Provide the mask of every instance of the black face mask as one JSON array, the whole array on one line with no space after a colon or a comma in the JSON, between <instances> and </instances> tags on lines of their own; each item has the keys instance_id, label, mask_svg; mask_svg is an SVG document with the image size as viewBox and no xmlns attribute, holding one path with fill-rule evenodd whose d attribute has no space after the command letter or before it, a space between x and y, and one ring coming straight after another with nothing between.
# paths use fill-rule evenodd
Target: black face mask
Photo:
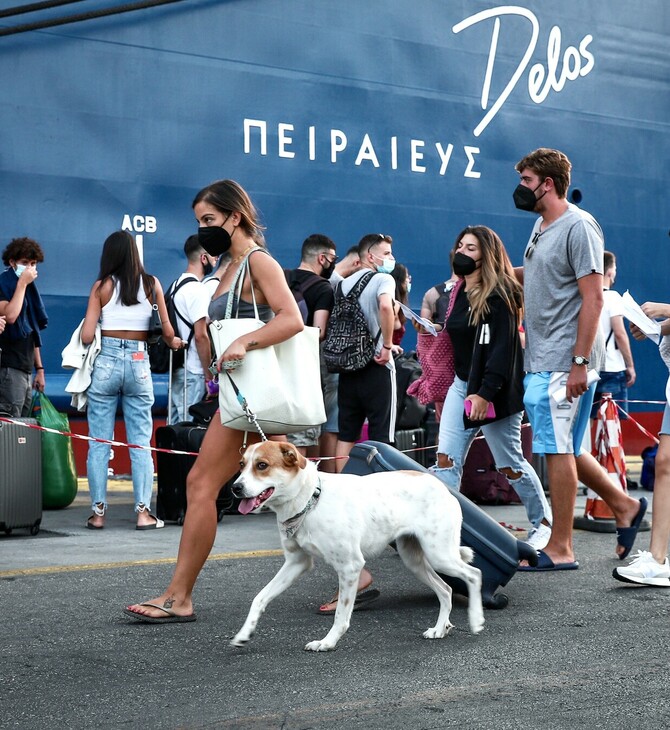
<instances>
[{"instance_id":1,"label":"black face mask","mask_svg":"<svg viewBox=\"0 0 670 730\"><path fill-rule=\"evenodd\" d=\"M327 265L329 266L324 267L322 270L321 276L326 279L330 279L335 268L336 261L334 260Z\"/></svg>"},{"instance_id":2,"label":"black face mask","mask_svg":"<svg viewBox=\"0 0 670 730\"><path fill-rule=\"evenodd\" d=\"M539 198L535 198L535 191L540 188L541 183L534 191L520 183L514 191L513 197L516 208L525 211L530 212L534 212L537 202L546 194L546 190Z\"/></svg>"},{"instance_id":3,"label":"black face mask","mask_svg":"<svg viewBox=\"0 0 670 730\"><path fill-rule=\"evenodd\" d=\"M207 261L203 263L203 275L204 277L208 276L213 272L214 268L214 267L207 259Z\"/></svg>"},{"instance_id":4,"label":"black face mask","mask_svg":"<svg viewBox=\"0 0 670 730\"><path fill-rule=\"evenodd\" d=\"M223 226L202 226L198 228L198 240L201 246L210 256L217 257L228 252L232 244L231 235L224 229ZM230 216L229 214L224 224Z\"/></svg>"},{"instance_id":5,"label":"black face mask","mask_svg":"<svg viewBox=\"0 0 670 730\"><path fill-rule=\"evenodd\" d=\"M453 272L458 276L464 276L472 274L477 268L477 261L463 253L458 252L454 254L452 265Z\"/></svg>"}]
</instances>

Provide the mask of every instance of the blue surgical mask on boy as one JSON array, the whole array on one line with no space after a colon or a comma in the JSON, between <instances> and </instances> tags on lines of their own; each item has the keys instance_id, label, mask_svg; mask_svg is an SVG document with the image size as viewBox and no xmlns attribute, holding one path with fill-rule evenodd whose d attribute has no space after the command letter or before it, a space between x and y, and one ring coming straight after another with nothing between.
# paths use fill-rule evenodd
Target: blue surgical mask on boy
<instances>
[{"instance_id":1,"label":"blue surgical mask on boy","mask_svg":"<svg viewBox=\"0 0 670 730\"><path fill-rule=\"evenodd\" d=\"M384 273L391 274L395 267L396 263L395 259L391 258L383 258L376 256L375 257L373 253L374 258L381 258L381 264L376 264L376 269L378 273Z\"/></svg>"},{"instance_id":2,"label":"blue surgical mask on boy","mask_svg":"<svg viewBox=\"0 0 670 730\"><path fill-rule=\"evenodd\" d=\"M20 264L16 264L15 269L15 273L17 277L20 277L24 270L27 268L26 265Z\"/></svg>"}]
</instances>

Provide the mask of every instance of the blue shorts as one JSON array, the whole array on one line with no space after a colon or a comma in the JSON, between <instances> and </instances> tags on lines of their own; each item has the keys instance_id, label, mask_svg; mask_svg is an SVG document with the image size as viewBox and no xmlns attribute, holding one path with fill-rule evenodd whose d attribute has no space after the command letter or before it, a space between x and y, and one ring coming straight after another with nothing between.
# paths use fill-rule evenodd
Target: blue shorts
<instances>
[{"instance_id":1,"label":"blue shorts","mask_svg":"<svg viewBox=\"0 0 670 730\"><path fill-rule=\"evenodd\" d=\"M574 454L577 458L581 453L581 446L589 421L590 412L593 402L596 383L592 384L584 394L570 403L566 399L558 404L550 394L550 381L554 382L558 377L565 385L569 373L554 373L545 371L527 374L524 380L524 404L533 432L533 452L539 454Z\"/></svg>"}]
</instances>

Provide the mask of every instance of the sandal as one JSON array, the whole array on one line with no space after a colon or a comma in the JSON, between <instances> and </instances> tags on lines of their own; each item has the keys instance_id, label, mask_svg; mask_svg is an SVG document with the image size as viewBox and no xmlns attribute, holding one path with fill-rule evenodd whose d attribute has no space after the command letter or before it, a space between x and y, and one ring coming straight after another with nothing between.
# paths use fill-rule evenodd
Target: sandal
<instances>
[{"instance_id":1,"label":"sandal","mask_svg":"<svg viewBox=\"0 0 670 730\"><path fill-rule=\"evenodd\" d=\"M102 503L95 503L92 508L93 513L88 519L85 526L87 529L94 530L99 530L104 529L104 524L98 525L92 524L91 520L95 517L104 517L106 510L106 504Z\"/></svg>"},{"instance_id":2,"label":"sandal","mask_svg":"<svg viewBox=\"0 0 670 730\"><path fill-rule=\"evenodd\" d=\"M148 530L159 529L163 528L165 524L164 521L151 514L149 509L145 504L141 504L136 508L136 512L141 513L148 512L149 514L155 521L147 524L141 525L136 525L136 530Z\"/></svg>"},{"instance_id":3,"label":"sandal","mask_svg":"<svg viewBox=\"0 0 670 730\"><path fill-rule=\"evenodd\" d=\"M353 611L365 608L380 596L380 591L375 588L371 588L369 585L364 588L359 589L356 595ZM322 615L333 615L336 611L337 605L333 608L324 608L324 606L328 606L332 604L337 604L338 600L338 596L336 596L327 603L322 605L316 612Z\"/></svg>"}]
</instances>

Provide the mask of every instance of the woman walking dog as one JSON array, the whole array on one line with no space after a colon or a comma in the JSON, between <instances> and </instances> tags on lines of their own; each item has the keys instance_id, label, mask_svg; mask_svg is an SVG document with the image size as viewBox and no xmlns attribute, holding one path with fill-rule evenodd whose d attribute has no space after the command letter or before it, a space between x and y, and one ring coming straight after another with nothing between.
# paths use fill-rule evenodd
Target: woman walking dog
<instances>
[{"instance_id":1,"label":"woman walking dog","mask_svg":"<svg viewBox=\"0 0 670 730\"><path fill-rule=\"evenodd\" d=\"M199 228L198 234L202 245L209 254L216 256L228 253L232 261L221 278L210 307L210 319L217 319L225 307L231 283L240 265L248 258L253 283L245 276L240 300L237 304L238 317L254 317L254 300L258 306L259 317L267 323L250 334L244 335L233 341L217 362L218 370L226 360L243 360L248 351L283 342L302 330L304 325L294 297L289 289L282 268L266 251L257 213L246 191L236 181L222 180L211 184L197 194L192 205ZM156 623L195 621L192 593L197 578L212 548L217 528L216 498L222 485L235 475L239 468L240 454L245 441L245 433L223 426L218 417L213 418L203 441L199 455L187 478L187 496L188 506L183 527L176 568L167 589L157 598L127 607L123 612L141 621ZM259 435L248 431L245 442L251 444L260 440Z\"/></svg>"}]
</instances>

